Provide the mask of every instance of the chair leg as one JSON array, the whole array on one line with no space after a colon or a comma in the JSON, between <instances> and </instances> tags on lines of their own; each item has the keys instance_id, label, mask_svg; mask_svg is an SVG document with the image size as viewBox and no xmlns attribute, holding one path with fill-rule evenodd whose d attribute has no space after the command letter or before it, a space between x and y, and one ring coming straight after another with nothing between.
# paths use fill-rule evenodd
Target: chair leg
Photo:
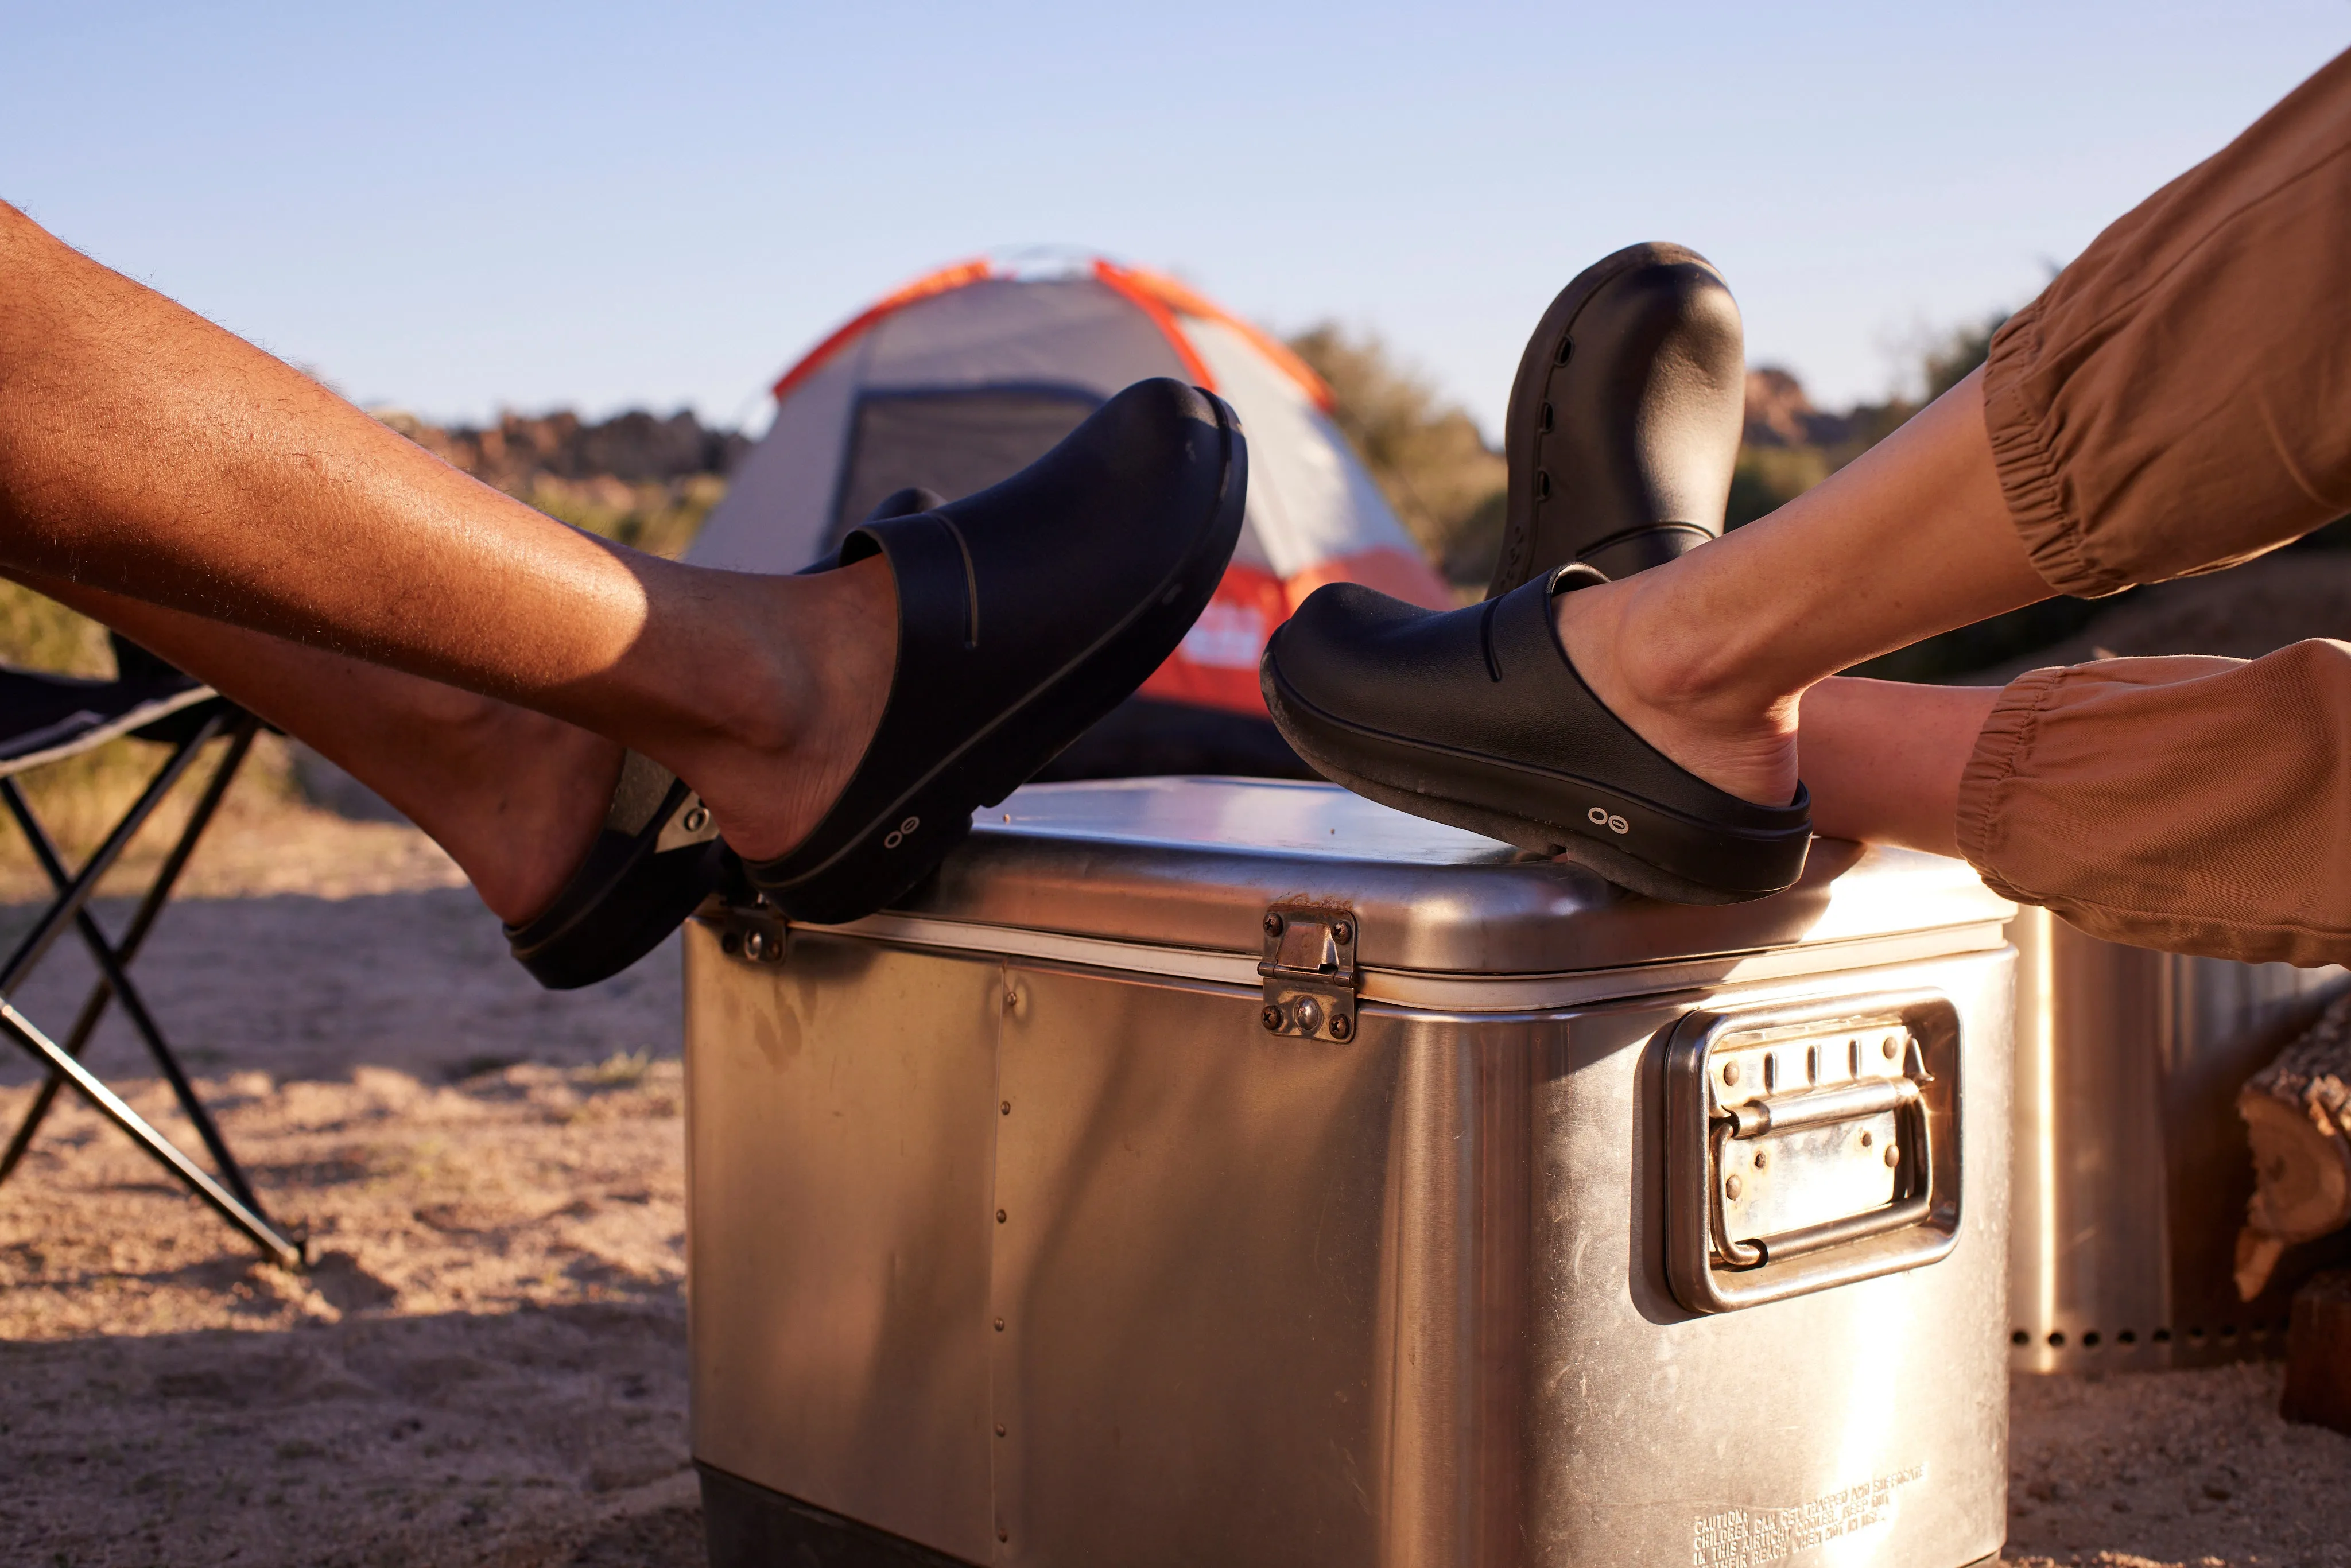
<instances>
[{"instance_id":1,"label":"chair leg","mask_svg":"<svg viewBox=\"0 0 2351 1568\"><path fill-rule=\"evenodd\" d=\"M95 891L100 878L110 869L159 803L189 768L202 746L223 732L232 721L217 714L176 749L131 809L36 925L0 967L0 995L10 994L69 925ZM0 778L0 797L21 825L37 824L13 778Z\"/></svg>"},{"instance_id":2,"label":"chair leg","mask_svg":"<svg viewBox=\"0 0 2351 1568\"><path fill-rule=\"evenodd\" d=\"M78 1059L110 1002L118 998L210 1155L223 1181L250 1208L264 1208L126 972L248 751L259 722L247 715L231 730L228 749L217 764L183 831L157 873L120 944L111 944L87 908L76 912L76 925L100 974L63 1048ZM68 883L54 844L21 797L0 779L0 800L7 804L53 882L62 890ZM0 1183L13 1173L64 1082L53 1072L46 1081L0 1158Z\"/></svg>"},{"instance_id":3,"label":"chair leg","mask_svg":"<svg viewBox=\"0 0 2351 1568\"><path fill-rule=\"evenodd\" d=\"M41 1036L0 999L0 1019L50 1064L49 1074L0 1159L0 1183L16 1168L63 1085L70 1079L88 1094L95 1080L77 1061L111 999L119 998L231 1190L222 1194L209 1177L190 1185L229 1220L277 1256L290 1245L269 1226L261 1204L126 972L251 747L259 721L246 714L230 725L230 747L215 768L185 828L151 884L120 945L110 943L84 905L99 876L127 845L131 834L119 828L79 875L68 880L56 848L12 781L0 778L0 799L15 817L66 904L101 975L81 1009L67 1044L61 1047ZM195 1167L117 1100L112 1107L93 1102L185 1182ZM181 747L132 814L142 821L160 796L183 772L194 751L220 731L214 723ZM48 943L21 945L18 956L36 963ZM13 960L8 967L19 979L32 963ZM55 909L42 925L61 931ZM223 1197L234 1202L235 1209L222 1207Z\"/></svg>"},{"instance_id":4,"label":"chair leg","mask_svg":"<svg viewBox=\"0 0 2351 1568\"><path fill-rule=\"evenodd\" d=\"M32 1054L73 1083L93 1106L173 1174L193 1193L282 1266L298 1270L308 1262L306 1247L283 1236L269 1221L251 1209L183 1154L85 1067L47 1037L5 999L0 999L0 1027Z\"/></svg>"},{"instance_id":5,"label":"chair leg","mask_svg":"<svg viewBox=\"0 0 2351 1568\"><path fill-rule=\"evenodd\" d=\"M245 1203L257 1211L261 1207L241 1169L136 989L122 972L102 936L94 930L85 935L94 957L106 976L102 982L119 1001L172 1089L180 1106L212 1156L222 1181Z\"/></svg>"}]
</instances>

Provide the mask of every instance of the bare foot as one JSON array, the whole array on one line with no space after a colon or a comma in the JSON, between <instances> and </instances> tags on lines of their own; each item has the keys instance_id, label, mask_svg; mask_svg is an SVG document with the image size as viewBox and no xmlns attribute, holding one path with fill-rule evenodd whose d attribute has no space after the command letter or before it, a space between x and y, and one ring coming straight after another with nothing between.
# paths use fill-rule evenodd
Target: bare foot
<instances>
[{"instance_id":1,"label":"bare foot","mask_svg":"<svg viewBox=\"0 0 2351 1568\"><path fill-rule=\"evenodd\" d=\"M757 677L736 682L725 720L714 733L689 739L672 766L699 791L730 847L749 861L773 859L799 844L831 807L863 757L886 704L895 665L898 629L894 582L884 560L876 557L840 570L804 577L728 578L726 592L741 596L733 608L761 631L765 657Z\"/></svg>"},{"instance_id":2,"label":"bare foot","mask_svg":"<svg viewBox=\"0 0 2351 1568\"><path fill-rule=\"evenodd\" d=\"M742 668L720 673L719 724L659 758L695 788L731 848L750 860L785 853L809 833L834 802L865 753L887 699L896 654L897 614L893 582L884 560L874 559L835 571L802 577L729 576L708 614L739 614L750 633ZM432 762L437 800L411 802L383 791L450 851L491 910L515 924L546 908L580 864L605 815L622 761L619 745L566 723L489 699L451 692L450 706L478 706L475 724L449 726Z\"/></svg>"},{"instance_id":3,"label":"bare foot","mask_svg":"<svg viewBox=\"0 0 2351 1568\"><path fill-rule=\"evenodd\" d=\"M1562 594L1552 603L1555 627L1578 674L1614 714L1669 758L1716 787L1757 805L1783 806L1792 800L1797 785L1798 695L1777 695L1743 687L1715 674L1720 661L1707 659L1703 628L1678 625L1670 613L1667 566L1625 580Z\"/></svg>"},{"instance_id":4,"label":"bare foot","mask_svg":"<svg viewBox=\"0 0 2351 1568\"><path fill-rule=\"evenodd\" d=\"M609 740L554 718L482 697L482 711L473 723L445 727L434 750L413 769L377 761L369 770L371 786L429 832L464 870L485 904L506 924L520 925L547 908L580 865L607 815L621 768L623 749Z\"/></svg>"},{"instance_id":5,"label":"bare foot","mask_svg":"<svg viewBox=\"0 0 2351 1568\"><path fill-rule=\"evenodd\" d=\"M485 904L508 925L525 922L549 904L580 864L608 812L623 756L617 743L533 710L235 629L162 617L159 612L139 629L156 650L308 743L377 792L442 846L464 871Z\"/></svg>"}]
</instances>

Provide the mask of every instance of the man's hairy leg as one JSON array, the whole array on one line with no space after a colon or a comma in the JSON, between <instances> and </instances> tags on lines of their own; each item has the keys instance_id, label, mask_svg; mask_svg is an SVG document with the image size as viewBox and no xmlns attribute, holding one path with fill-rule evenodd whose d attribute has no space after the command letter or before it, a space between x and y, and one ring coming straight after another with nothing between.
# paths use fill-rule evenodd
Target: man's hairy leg
<instances>
[{"instance_id":1,"label":"man's hairy leg","mask_svg":"<svg viewBox=\"0 0 2351 1568\"><path fill-rule=\"evenodd\" d=\"M779 853L806 834L854 768L885 699L895 653L894 589L880 560L805 579L703 571L595 540L461 475L283 363L66 246L15 210L0 204L0 566L116 593L503 699L643 751L696 786L737 850L756 859Z\"/></svg>"},{"instance_id":2,"label":"man's hairy leg","mask_svg":"<svg viewBox=\"0 0 2351 1568\"><path fill-rule=\"evenodd\" d=\"M119 631L314 747L385 799L449 852L491 911L508 923L519 924L544 909L583 858L604 815L620 770L622 748L611 740L538 712L417 676L81 585L16 572L16 580Z\"/></svg>"}]
</instances>

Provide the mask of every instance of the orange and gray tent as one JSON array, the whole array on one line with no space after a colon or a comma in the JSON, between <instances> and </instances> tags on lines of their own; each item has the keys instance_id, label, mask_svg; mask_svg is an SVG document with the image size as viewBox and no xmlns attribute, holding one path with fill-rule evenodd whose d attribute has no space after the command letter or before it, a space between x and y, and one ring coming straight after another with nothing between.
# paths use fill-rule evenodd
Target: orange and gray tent
<instances>
[{"instance_id":1,"label":"orange and gray tent","mask_svg":"<svg viewBox=\"0 0 2351 1568\"><path fill-rule=\"evenodd\" d=\"M793 571L825 555L886 495L916 484L953 498L986 487L1034 461L1111 394L1140 379L1169 375L1218 392L1238 410L1249 443L1250 475L1244 528L1232 565L1192 632L1138 694L1144 707L1173 707L1265 720L1256 665L1270 632L1317 586L1349 580L1431 607L1450 604L1447 593L1332 422L1330 389L1288 348L1172 279L1096 257L1043 267L978 259L938 271L889 295L824 340L777 382L774 423L740 466L688 556L695 564L757 571Z\"/></svg>"}]
</instances>

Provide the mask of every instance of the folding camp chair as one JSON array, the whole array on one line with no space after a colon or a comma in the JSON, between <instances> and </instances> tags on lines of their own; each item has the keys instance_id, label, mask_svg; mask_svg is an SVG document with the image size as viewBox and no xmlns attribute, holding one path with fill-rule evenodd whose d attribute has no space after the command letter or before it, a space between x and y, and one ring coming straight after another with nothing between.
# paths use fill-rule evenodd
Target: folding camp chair
<instances>
[{"instance_id":1,"label":"folding camp chair","mask_svg":"<svg viewBox=\"0 0 2351 1568\"><path fill-rule=\"evenodd\" d=\"M268 1218L127 972L251 747L261 723L252 716L142 649L116 637L118 676L114 681L86 680L0 666L0 802L19 826L52 885L56 896L0 967L0 1029L49 1069L47 1077L0 1158L0 1183L14 1172L61 1088L68 1082L193 1192L278 1262L292 1269L306 1261L304 1249ZM78 871L69 873L16 781L20 775L80 754L124 734L172 747L131 807ZM118 1001L210 1154L218 1175L209 1174L130 1107L78 1060L103 1015ZM224 737L229 742L203 787L193 810L119 938L110 938L87 906L98 884L210 741ZM20 1013L10 999L68 928L77 931L100 975L62 1045Z\"/></svg>"}]
</instances>

